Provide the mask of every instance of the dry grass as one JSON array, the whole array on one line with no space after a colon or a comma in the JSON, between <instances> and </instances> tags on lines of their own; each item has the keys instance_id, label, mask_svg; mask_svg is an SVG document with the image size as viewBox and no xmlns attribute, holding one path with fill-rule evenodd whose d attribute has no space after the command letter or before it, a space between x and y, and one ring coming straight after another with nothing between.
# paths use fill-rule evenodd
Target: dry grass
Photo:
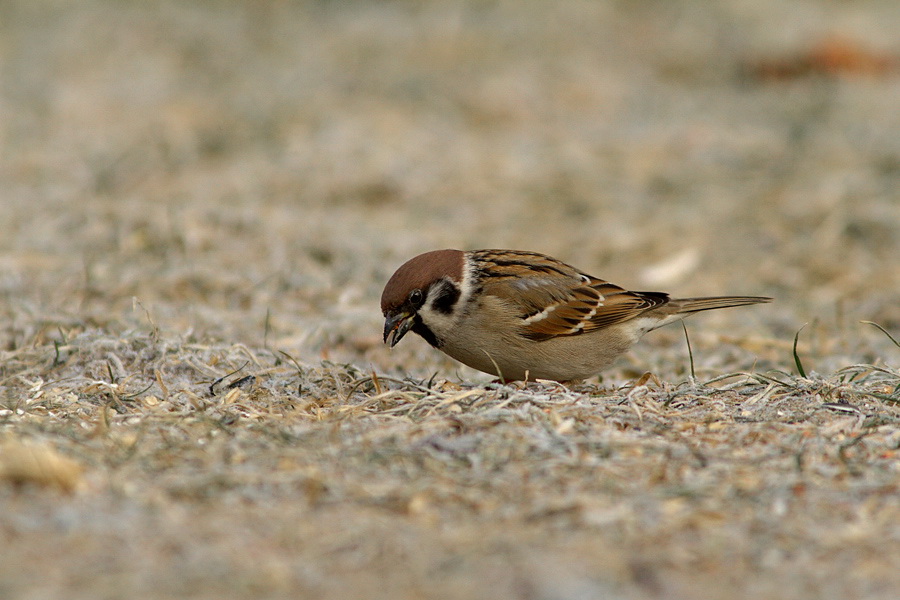
<instances>
[{"instance_id":1,"label":"dry grass","mask_svg":"<svg viewBox=\"0 0 900 600\"><path fill-rule=\"evenodd\" d=\"M696 3L686 0L661 3L481 2L4 3L0 10L0 315L0 598L500 598L893 598L900 587L900 386L898 352L900 268L900 80L892 69L809 68L823 39L838 35L846 52L894 65L900 16L895 2ZM391 270L415 252L442 247L521 247L548 252L619 284L680 294L772 294L777 303L690 319L693 367L678 327L656 332L599 380L576 386L499 386L410 339L391 352L381 346L377 296ZM780 67L773 81L745 65Z\"/></svg>"}]
</instances>

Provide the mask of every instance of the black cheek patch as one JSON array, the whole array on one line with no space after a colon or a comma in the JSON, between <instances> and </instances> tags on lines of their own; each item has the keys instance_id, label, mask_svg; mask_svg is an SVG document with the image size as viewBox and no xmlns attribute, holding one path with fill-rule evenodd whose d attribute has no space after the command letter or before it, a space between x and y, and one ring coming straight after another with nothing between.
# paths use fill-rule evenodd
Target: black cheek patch
<instances>
[{"instance_id":1,"label":"black cheek patch","mask_svg":"<svg viewBox=\"0 0 900 600\"><path fill-rule=\"evenodd\" d=\"M443 279L438 285L440 286L437 291L437 295L432 304L433 309L444 314L449 315L453 313L453 310L461 294L460 290L456 285L451 282Z\"/></svg>"}]
</instances>

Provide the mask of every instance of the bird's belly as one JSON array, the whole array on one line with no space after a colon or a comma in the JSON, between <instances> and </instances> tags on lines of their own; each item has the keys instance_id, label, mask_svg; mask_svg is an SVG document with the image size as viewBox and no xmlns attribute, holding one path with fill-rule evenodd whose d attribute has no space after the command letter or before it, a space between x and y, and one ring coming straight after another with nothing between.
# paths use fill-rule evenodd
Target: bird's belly
<instances>
[{"instance_id":1,"label":"bird's belly","mask_svg":"<svg viewBox=\"0 0 900 600\"><path fill-rule=\"evenodd\" d=\"M594 376L626 350L630 344L630 340L620 339L607 330L602 340L591 334L553 339L537 342L521 338L483 342L480 346L447 344L440 348L446 354L468 366L507 381L546 379L560 381L569 381L585 379Z\"/></svg>"}]
</instances>

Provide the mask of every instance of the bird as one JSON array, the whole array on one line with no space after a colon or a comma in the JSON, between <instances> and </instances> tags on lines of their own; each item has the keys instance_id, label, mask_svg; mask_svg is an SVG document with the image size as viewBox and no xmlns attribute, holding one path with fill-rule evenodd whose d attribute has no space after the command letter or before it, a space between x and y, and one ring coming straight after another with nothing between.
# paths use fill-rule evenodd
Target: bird
<instances>
[{"instance_id":1,"label":"bird","mask_svg":"<svg viewBox=\"0 0 900 600\"><path fill-rule=\"evenodd\" d=\"M685 298L671 298L667 293L631 291L586 273L559 260L537 252L499 249L468 250L444 249L422 253L401 265L385 284L380 303L384 318L384 343L393 348L410 330L423 338L428 344L467 366L497 377L500 382L547 380L574 383L595 376L626 351L646 333L700 311L770 302L773 298L758 296L728 296Z\"/></svg>"}]
</instances>

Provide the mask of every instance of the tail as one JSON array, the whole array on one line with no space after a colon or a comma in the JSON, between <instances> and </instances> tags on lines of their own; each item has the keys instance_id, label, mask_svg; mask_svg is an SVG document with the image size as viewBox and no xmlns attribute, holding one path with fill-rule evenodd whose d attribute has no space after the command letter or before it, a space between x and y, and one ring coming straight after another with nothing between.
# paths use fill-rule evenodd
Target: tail
<instances>
[{"instance_id":1,"label":"tail","mask_svg":"<svg viewBox=\"0 0 900 600\"><path fill-rule=\"evenodd\" d=\"M724 296L722 297L709 297L673 299L665 306L675 313L693 313L708 310L772 302L773 299L769 297L745 296Z\"/></svg>"},{"instance_id":2,"label":"tail","mask_svg":"<svg viewBox=\"0 0 900 600\"><path fill-rule=\"evenodd\" d=\"M694 313L709 310L772 302L773 298L753 296L722 296L720 297L706 297L673 299L652 311L665 317L653 326L651 330L684 318Z\"/></svg>"}]
</instances>

